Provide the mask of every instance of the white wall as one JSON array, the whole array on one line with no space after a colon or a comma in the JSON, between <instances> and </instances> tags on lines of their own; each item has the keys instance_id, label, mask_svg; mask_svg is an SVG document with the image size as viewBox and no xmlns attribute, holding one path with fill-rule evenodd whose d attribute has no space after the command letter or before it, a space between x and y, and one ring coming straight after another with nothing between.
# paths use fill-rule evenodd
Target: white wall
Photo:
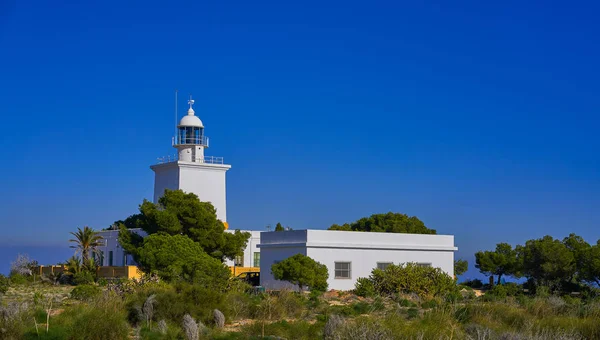
<instances>
[{"instance_id":1,"label":"white wall","mask_svg":"<svg viewBox=\"0 0 600 340\"><path fill-rule=\"evenodd\" d=\"M131 255L127 255L126 260L124 256L124 251L121 247L118 242L118 236L119 230L105 230L97 232L103 239L102 241L104 245L97 249L103 252L103 261L99 264L102 266L110 266L109 260L111 250L113 253L113 266L136 265L136 264ZM143 230L139 229L129 229L139 235L143 236L147 235Z\"/></svg>"},{"instance_id":2,"label":"white wall","mask_svg":"<svg viewBox=\"0 0 600 340\"><path fill-rule=\"evenodd\" d=\"M179 169L175 161L171 163L163 164L151 167L155 174L154 189L154 193L153 202L158 204L158 200L164 193L165 189L175 190L179 189Z\"/></svg>"},{"instance_id":3,"label":"white wall","mask_svg":"<svg viewBox=\"0 0 600 340\"><path fill-rule=\"evenodd\" d=\"M298 289L298 287L288 282L284 281L275 280L271 272L271 266L277 262L285 259L297 254L307 255L307 251L306 247L296 246L291 246L288 247L261 249L260 283L264 287L267 289ZM261 236L261 237L265 235L264 231Z\"/></svg>"},{"instance_id":4,"label":"white wall","mask_svg":"<svg viewBox=\"0 0 600 340\"><path fill-rule=\"evenodd\" d=\"M176 190L180 189L185 192L196 194L202 202L211 202L216 209L218 219L224 222L227 222L226 199L226 171L230 170L230 165L217 164L197 163L178 161L168 163L152 165L151 168L155 173L154 196L154 203L157 203L159 198L164 194L165 189Z\"/></svg>"},{"instance_id":5,"label":"white wall","mask_svg":"<svg viewBox=\"0 0 600 340\"><path fill-rule=\"evenodd\" d=\"M202 202L211 202L216 209L217 218L226 223L226 172L231 167L228 165L220 165L178 162L179 166L179 188L185 192L196 194Z\"/></svg>"},{"instance_id":6,"label":"white wall","mask_svg":"<svg viewBox=\"0 0 600 340\"><path fill-rule=\"evenodd\" d=\"M307 256L327 266L329 273L329 277L328 281L329 289L344 290L349 290L354 289L355 282L360 277L369 277L373 269L377 267L377 262L390 262L396 264L411 262L424 263L429 263L434 267L438 267L450 275L453 276L453 264L454 256L453 252L404 250L351 249L329 248L307 248ZM346 279L335 278L335 262L351 262L351 279Z\"/></svg>"},{"instance_id":7,"label":"white wall","mask_svg":"<svg viewBox=\"0 0 600 340\"><path fill-rule=\"evenodd\" d=\"M410 262L429 263L434 267L440 268L453 277L454 252L458 249L454 246L454 236L448 235L432 235L377 233L313 230L299 230L280 232L262 232L261 237L261 263L264 258L269 269L275 261L279 261L298 253L302 253L327 266L329 271L328 285L330 289L343 290L353 290L357 277L368 277L373 269L377 267L377 262L390 262L396 264ZM335 262L351 262L351 279L335 278ZM261 284L270 289L275 289L282 286L281 282L275 281L267 268L261 268Z\"/></svg>"}]
</instances>

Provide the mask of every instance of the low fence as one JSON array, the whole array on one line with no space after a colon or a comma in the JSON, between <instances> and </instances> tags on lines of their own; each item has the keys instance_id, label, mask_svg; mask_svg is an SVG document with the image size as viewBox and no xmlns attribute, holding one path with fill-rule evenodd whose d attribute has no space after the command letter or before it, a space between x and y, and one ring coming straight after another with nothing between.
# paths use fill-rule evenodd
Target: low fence
<instances>
[{"instance_id":1,"label":"low fence","mask_svg":"<svg viewBox=\"0 0 600 340\"><path fill-rule=\"evenodd\" d=\"M113 266L102 266L97 269L97 274L98 278L119 278L136 279L140 279L143 274L141 270L136 266L119 266L121 267Z\"/></svg>"},{"instance_id":2,"label":"low fence","mask_svg":"<svg viewBox=\"0 0 600 340\"><path fill-rule=\"evenodd\" d=\"M102 266L97 268L97 278L116 278L139 279L142 277L143 273L139 270L137 266ZM38 266L32 271L37 275L43 276L57 275L67 270L67 266Z\"/></svg>"},{"instance_id":3,"label":"low fence","mask_svg":"<svg viewBox=\"0 0 600 340\"><path fill-rule=\"evenodd\" d=\"M247 272L260 272L260 268L258 267L245 267L233 266L229 266L229 268L234 276Z\"/></svg>"}]
</instances>

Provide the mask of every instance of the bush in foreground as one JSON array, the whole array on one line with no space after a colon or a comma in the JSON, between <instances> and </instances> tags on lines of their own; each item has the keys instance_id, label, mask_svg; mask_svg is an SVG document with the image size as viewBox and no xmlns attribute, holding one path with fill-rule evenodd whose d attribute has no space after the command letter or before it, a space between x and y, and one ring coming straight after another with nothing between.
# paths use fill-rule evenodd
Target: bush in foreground
<instances>
[{"instance_id":1,"label":"bush in foreground","mask_svg":"<svg viewBox=\"0 0 600 340\"><path fill-rule=\"evenodd\" d=\"M371 276L367 279L358 279L356 289L360 292L369 292L371 283L377 294L384 296L393 296L397 294L408 294L413 293L423 297L430 297L450 294L456 292L457 288L454 280L439 268L427 267L420 266L414 263L407 263L399 265L389 265L385 270L373 269Z\"/></svg>"},{"instance_id":2,"label":"bush in foreground","mask_svg":"<svg viewBox=\"0 0 600 340\"><path fill-rule=\"evenodd\" d=\"M101 290L99 287L92 285L79 285L72 290L70 296L74 299L82 301L88 301L93 299L97 297L101 294Z\"/></svg>"}]
</instances>

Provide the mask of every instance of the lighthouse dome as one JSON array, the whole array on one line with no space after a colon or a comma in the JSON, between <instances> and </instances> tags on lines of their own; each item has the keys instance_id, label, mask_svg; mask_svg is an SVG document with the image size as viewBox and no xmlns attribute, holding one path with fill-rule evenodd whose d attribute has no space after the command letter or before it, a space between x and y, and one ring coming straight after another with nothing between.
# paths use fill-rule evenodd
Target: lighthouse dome
<instances>
[{"instance_id":1,"label":"lighthouse dome","mask_svg":"<svg viewBox=\"0 0 600 340\"><path fill-rule=\"evenodd\" d=\"M203 123L202 122L198 117L194 115L194 111L191 107L189 110L188 108L188 114L181 119L179 123L179 126L198 127L203 127Z\"/></svg>"}]
</instances>

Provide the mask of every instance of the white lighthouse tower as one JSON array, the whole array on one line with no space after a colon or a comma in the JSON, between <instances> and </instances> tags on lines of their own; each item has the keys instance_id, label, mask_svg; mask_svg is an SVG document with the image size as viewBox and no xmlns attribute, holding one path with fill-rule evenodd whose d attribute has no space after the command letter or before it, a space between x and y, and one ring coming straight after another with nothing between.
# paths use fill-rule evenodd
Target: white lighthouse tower
<instances>
[{"instance_id":1,"label":"white lighthouse tower","mask_svg":"<svg viewBox=\"0 0 600 340\"><path fill-rule=\"evenodd\" d=\"M188 114L182 118L177 126L177 134L173 139L172 145L179 151L175 157L162 157L157 164L150 167L155 173L154 196L154 204L164 193L165 189L178 190L196 194L201 201L211 202L216 209L217 218L226 223L226 172L232 167L224 163L222 157L205 156L205 150L209 145L209 139L204 134L204 127L202 122L195 114L193 107L194 101L190 96Z\"/></svg>"}]
</instances>

